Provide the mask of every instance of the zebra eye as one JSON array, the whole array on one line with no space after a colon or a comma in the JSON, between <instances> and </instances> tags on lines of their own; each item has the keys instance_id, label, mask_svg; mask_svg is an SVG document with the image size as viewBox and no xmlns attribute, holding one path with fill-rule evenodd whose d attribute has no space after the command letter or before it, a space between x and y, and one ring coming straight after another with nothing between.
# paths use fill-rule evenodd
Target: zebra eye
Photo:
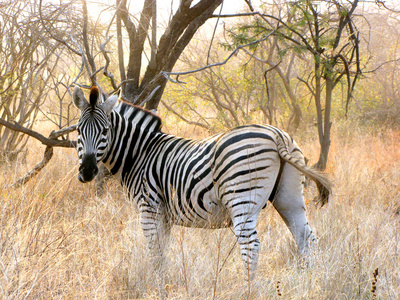
<instances>
[{"instance_id":1,"label":"zebra eye","mask_svg":"<svg viewBox=\"0 0 400 300\"><path fill-rule=\"evenodd\" d=\"M109 128L104 128L102 132L102 135L107 135L108 129Z\"/></svg>"}]
</instances>

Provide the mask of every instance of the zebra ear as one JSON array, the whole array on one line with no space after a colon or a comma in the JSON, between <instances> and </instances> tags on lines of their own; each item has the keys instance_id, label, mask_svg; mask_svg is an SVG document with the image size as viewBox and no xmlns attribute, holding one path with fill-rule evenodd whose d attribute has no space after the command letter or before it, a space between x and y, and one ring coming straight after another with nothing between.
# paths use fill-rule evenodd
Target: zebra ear
<instances>
[{"instance_id":1,"label":"zebra ear","mask_svg":"<svg viewBox=\"0 0 400 300\"><path fill-rule=\"evenodd\" d=\"M106 113L106 114L110 114L116 104L119 97L117 96L119 95L112 95L104 102L100 105Z\"/></svg>"},{"instance_id":2,"label":"zebra ear","mask_svg":"<svg viewBox=\"0 0 400 300\"><path fill-rule=\"evenodd\" d=\"M83 93L83 92L80 87L76 86L73 93L73 101L76 107L82 110L88 106L89 104Z\"/></svg>"}]
</instances>

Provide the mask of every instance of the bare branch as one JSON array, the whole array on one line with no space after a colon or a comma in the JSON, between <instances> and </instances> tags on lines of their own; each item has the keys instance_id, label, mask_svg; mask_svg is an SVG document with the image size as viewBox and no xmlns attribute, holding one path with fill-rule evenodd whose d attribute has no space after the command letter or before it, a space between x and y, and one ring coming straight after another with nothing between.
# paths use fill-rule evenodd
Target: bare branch
<instances>
[{"instance_id":1,"label":"bare branch","mask_svg":"<svg viewBox=\"0 0 400 300\"><path fill-rule=\"evenodd\" d=\"M153 0L152 7L152 24L151 29L152 33L151 38L151 55L149 64L149 68L156 69L156 64L157 44L157 1Z\"/></svg>"},{"instance_id":2,"label":"bare branch","mask_svg":"<svg viewBox=\"0 0 400 300\"><path fill-rule=\"evenodd\" d=\"M315 92L314 90L307 81L299 77L297 77L299 81L303 82L309 90L313 96L314 98L315 96Z\"/></svg>"},{"instance_id":3,"label":"bare branch","mask_svg":"<svg viewBox=\"0 0 400 300\"><path fill-rule=\"evenodd\" d=\"M100 49L106 61L106 65L105 63L103 74L110 79L111 83L112 86L114 90L117 90L117 86L114 77L114 75L108 71L108 68L110 63L110 59L108 55L108 53L112 53L110 51L106 51L105 47L107 43L111 40L112 36L111 37L107 37L106 35L106 40L102 43L100 45Z\"/></svg>"},{"instance_id":4,"label":"bare branch","mask_svg":"<svg viewBox=\"0 0 400 300\"><path fill-rule=\"evenodd\" d=\"M32 178L40 172L47 164L51 159L53 155L53 147L51 146L47 146L44 153L43 159L29 172L21 178L16 181L16 182L12 184L12 187L19 187L25 184Z\"/></svg>"},{"instance_id":5,"label":"bare branch","mask_svg":"<svg viewBox=\"0 0 400 300\"><path fill-rule=\"evenodd\" d=\"M251 12L254 12L254 9L251 3L251 0L245 0L245 1L249 8Z\"/></svg>"},{"instance_id":6,"label":"bare branch","mask_svg":"<svg viewBox=\"0 0 400 300\"><path fill-rule=\"evenodd\" d=\"M43 144L47 146L54 147L62 147L71 148L76 147L76 143L75 141L65 140L60 140L56 139L56 138L62 135L60 135L56 132L52 135L56 137L55 139L47 138L41 134L37 132L22 126L15 122L13 123L7 121L1 118L0 119L0 124L11 129L15 131L21 132L30 136L38 140ZM75 130L75 128L69 127L69 129L64 129L63 134L65 134L74 130Z\"/></svg>"},{"instance_id":7,"label":"bare branch","mask_svg":"<svg viewBox=\"0 0 400 300\"><path fill-rule=\"evenodd\" d=\"M149 101L154 95L161 86L159 85L157 86L156 86L153 90L147 97L144 101L139 104L139 106L143 107L145 103Z\"/></svg>"},{"instance_id":8,"label":"bare branch","mask_svg":"<svg viewBox=\"0 0 400 300\"><path fill-rule=\"evenodd\" d=\"M206 64L209 64L209 59L211 51L211 47L213 43L215 36L217 28L219 21L219 17L216 22L214 27L212 36L208 50ZM220 9L219 14L220 15L222 11L224 2L222 2L221 5Z\"/></svg>"},{"instance_id":9,"label":"bare branch","mask_svg":"<svg viewBox=\"0 0 400 300\"><path fill-rule=\"evenodd\" d=\"M72 48L65 40L57 38L52 32L52 30L49 30L45 25L43 20L42 11L42 0L40 0L39 3L39 10L40 22L41 22L43 27L46 31L51 37L52 38L65 46L71 51L77 55L81 56L83 55L82 52L80 52Z\"/></svg>"},{"instance_id":10,"label":"bare branch","mask_svg":"<svg viewBox=\"0 0 400 300\"><path fill-rule=\"evenodd\" d=\"M375 68L369 71L363 71L363 74L373 73L375 72L385 65L389 63L395 62L399 62L400 60L400 58L396 58L398 59L394 59L386 61L382 63Z\"/></svg>"},{"instance_id":11,"label":"bare branch","mask_svg":"<svg viewBox=\"0 0 400 300\"><path fill-rule=\"evenodd\" d=\"M162 99L161 102L167 110L171 112L179 118L185 122L189 124L201 127L206 129L209 130L209 127L201 123L189 120L184 117L176 111L164 101Z\"/></svg>"},{"instance_id":12,"label":"bare branch","mask_svg":"<svg viewBox=\"0 0 400 300\"><path fill-rule=\"evenodd\" d=\"M118 13L120 4L119 6L118 4L117 15L117 33L118 53L118 65L119 67L121 84L120 85L122 88L122 94L125 94L125 90L124 86L126 78L125 68L124 63L124 52L123 47L122 30L121 17L119 13Z\"/></svg>"},{"instance_id":13,"label":"bare branch","mask_svg":"<svg viewBox=\"0 0 400 300\"><path fill-rule=\"evenodd\" d=\"M381 5L386 9L393 12L398 13L400 12L400 10L397 10L389 8L385 3L385 1L379 0L375 0L376 4ZM396 3L396 1L393 2Z\"/></svg>"},{"instance_id":14,"label":"bare branch","mask_svg":"<svg viewBox=\"0 0 400 300\"><path fill-rule=\"evenodd\" d=\"M93 74L90 77L92 85L96 85L96 81L95 74L96 68L94 60L92 55L90 49L88 41L88 14L86 2L85 0L82 0L83 16L83 25L82 34L85 52L86 52L86 58L90 66L89 74Z\"/></svg>"},{"instance_id":15,"label":"bare branch","mask_svg":"<svg viewBox=\"0 0 400 300\"><path fill-rule=\"evenodd\" d=\"M85 55L84 55L82 50L78 42L76 41L72 35L70 35L71 41L76 44L78 48L80 51L80 55L82 59L82 62L81 67L79 72L75 78L76 79L72 82L75 83L76 83L82 73L85 66L89 74L91 73L87 64L87 61Z\"/></svg>"},{"instance_id":16,"label":"bare branch","mask_svg":"<svg viewBox=\"0 0 400 300\"><path fill-rule=\"evenodd\" d=\"M262 63L270 64L268 60L263 59L257 56L253 53L252 54L249 50L245 49L240 49L244 52L256 60Z\"/></svg>"},{"instance_id":17,"label":"bare branch","mask_svg":"<svg viewBox=\"0 0 400 300\"><path fill-rule=\"evenodd\" d=\"M52 131L49 136L49 139L55 140L60 137L64 135L68 134L76 130L77 126L76 124L65 128L61 129L57 131ZM74 143L76 142L72 141L70 142ZM75 148L75 145L74 146Z\"/></svg>"},{"instance_id":18,"label":"bare branch","mask_svg":"<svg viewBox=\"0 0 400 300\"><path fill-rule=\"evenodd\" d=\"M224 61L215 63L214 64L210 64L200 68L193 70L181 72L169 72L161 71L160 73L166 78L170 81L176 83L184 83L177 78L181 75L186 75L196 73L213 67L220 66L225 64L241 49L261 42L267 39L278 30L279 27L274 30L269 33L269 34L258 40L253 41L246 44L237 46L228 56ZM176 76L177 76L175 81L170 78L171 75Z\"/></svg>"}]
</instances>

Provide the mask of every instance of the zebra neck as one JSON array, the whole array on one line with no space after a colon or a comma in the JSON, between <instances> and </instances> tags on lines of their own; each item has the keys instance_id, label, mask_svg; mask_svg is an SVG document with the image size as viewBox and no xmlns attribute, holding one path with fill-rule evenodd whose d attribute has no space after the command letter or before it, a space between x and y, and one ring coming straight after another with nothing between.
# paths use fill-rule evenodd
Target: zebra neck
<instances>
[{"instance_id":1,"label":"zebra neck","mask_svg":"<svg viewBox=\"0 0 400 300\"><path fill-rule=\"evenodd\" d=\"M108 148L106 154L104 155L103 162L113 175L117 175L123 185L129 186L134 178L138 178L146 163L152 155L150 154L157 140L165 135L159 131L158 119L156 119L145 111L133 109L126 111L122 114L118 110L112 113L110 117L110 132Z\"/></svg>"}]
</instances>

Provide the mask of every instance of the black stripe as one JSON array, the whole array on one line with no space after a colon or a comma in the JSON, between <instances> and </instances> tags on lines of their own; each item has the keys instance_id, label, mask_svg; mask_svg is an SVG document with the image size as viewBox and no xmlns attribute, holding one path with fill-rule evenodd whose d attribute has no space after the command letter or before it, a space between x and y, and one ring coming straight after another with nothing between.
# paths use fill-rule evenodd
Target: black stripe
<instances>
[{"instance_id":1,"label":"black stripe","mask_svg":"<svg viewBox=\"0 0 400 300\"><path fill-rule=\"evenodd\" d=\"M219 159L218 158L224 150L228 147L232 147L232 145L238 142L248 139L252 139L259 138L271 140L273 141L272 137L271 137L265 133L253 132L245 132L247 133L238 134L230 138L225 141L220 145L218 145L218 150L216 151L215 160Z\"/></svg>"},{"instance_id":2,"label":"black stripe","mask_svg":"<svg viewBox=\"0 0 400 300\"><path fill-rule=\"evenodd\" d=\"M221 178L220 177L224 175L227 170L228 170L234 165L244 160L248 160L250 158L264 153L273 152L278 152L274 149L263 149L251 154L247 154L240 156L233 160L225 166L223 170L221 170L215 180L217 181ZM215 173L217 173L217 169L216 168Z\"/></svg>"},{"instance_id":3,"label":"black stripe","mask_svg":"<svg viewBox=\"0 0 400 300\"><path fill-rule=\"evenodd\" d=\"M231 206L229 207L232 208L240 205L253 204L257 204L257 202L253 201L240 201L242 202L238 202L234 204ZM229 202L235 201L233 200Z\"/></svg>"},{"instance_id":4,"label":"black stripe","mask_svg":"<svg viewBox=\"0 0 400 300\"><path fill-rule=\"evenodd\" d=\"M272 202L275 198L278 188L279 187L282 175L283 169L285 162L284 160L280 159L280 166L277 178L274 185L273 189L269 197L269 201L271 201ZM266 203L265 206L263 208L267 207L266 206Z\"/></svg>"},{"instance_id":5,"label":"black stripe","mask_svg":"<svg viewBox=\"0 0 400 300\"><path fill-rule=\"evenodd\" d=\"M265 187L261 186L252 186L252 187L241 189L236 189L238 190L233 189L222 194L220 198L222 199L225 196L229 194L236 193L238 194L254 190L255 189L260 189Z\"/></svg>"},{"instance_id":6,"label":"black stripe","mask_svg":"<svg viewBox=\"0 0 400 300\"><path fill-rule=\"evenodd\" d=\"M225 179L220 183L219 182L219 186L223 186L225 183L230 181L236 178L244 175L248 175L252 173L264 170L270 167L271 166L262 166L264 167L259 167L257 168L244 170L240 171Z\"/></svg>"}]
</instances>

